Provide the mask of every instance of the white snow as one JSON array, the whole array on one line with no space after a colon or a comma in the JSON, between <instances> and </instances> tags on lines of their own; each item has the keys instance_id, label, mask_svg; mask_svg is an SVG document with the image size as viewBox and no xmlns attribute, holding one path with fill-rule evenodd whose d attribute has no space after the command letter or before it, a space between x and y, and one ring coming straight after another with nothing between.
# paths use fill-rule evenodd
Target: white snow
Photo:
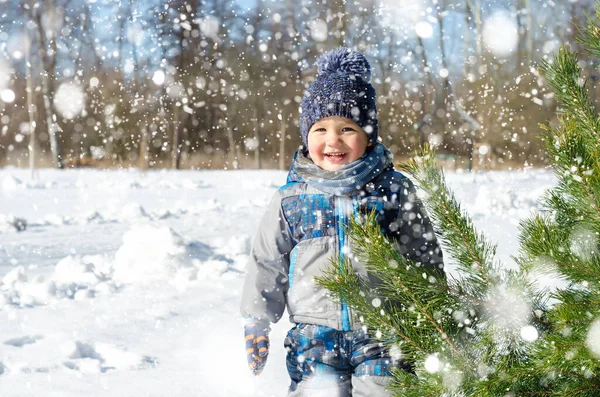
<instances>
[{"instance_id":1,"label":"white snow","mask_svg":"<svg viewBox=\"0 0 600 397\"><path fill-rule=\"evenodd\" d=\"M254 232L272 194L286 181L284 171L157 171L39 170L39 181L31 182L27 170L7 168L0 171L0 394L18 397L48 395L73 396L285 396L288 384L283 339L291 325L286 319L271 327L271 351L266 368L259 377L253 377L247 368L241 319L238 310L244 272ZM535 199L555 181L549 172L531 170L526 172L494 172L486 174L448 173L449 184L478 227L499 244L499 259L513 267L509 254L517 247L517 221L536 209ZM2 227L2 219L22 219L27 228Z\"/></svg>"}]
</instances>

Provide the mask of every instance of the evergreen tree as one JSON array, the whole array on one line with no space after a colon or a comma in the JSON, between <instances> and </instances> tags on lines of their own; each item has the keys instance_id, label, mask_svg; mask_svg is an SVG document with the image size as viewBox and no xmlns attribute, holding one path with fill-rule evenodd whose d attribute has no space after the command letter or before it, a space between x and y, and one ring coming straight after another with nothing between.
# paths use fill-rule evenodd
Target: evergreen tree
<instances>
[{"instance_id":1,"label":"evergreen tree","mask_svg":"<svg viewBox=\"0 0 600 397\"><path fill-rule=\"evenodd\" d=\"M588 88L578 65L577 54L563 46L550 62L543 63L540 70L562 106L556 124L542 128L545 146L556 172L557 183L541 201L542 212L520 223L520 250L514 255L519 271L507 271L495 258L496 246L475 230L469 216L463 211L446 185L443 172L435 165L435 153L426 146L416 159L401 167L418 186L447 258L456 264L458 277L444 279L417 266L398 252L395 243L384 238L375 221L375 214L353 221L348 228L355 242L357 259L365 261L370 271L383 281L382 287L373 289L347 262L336 264L318 281L360 314L360 321L389 347L393 357L413 363L414 374L399 370L395 374L394 389L399 396L600 396L600 177L600 120L589 100ZM600 2L594 18L588 18L587 27L581 29L579 40L593 56L600 58ZM550 291L542 290L530 281L540 274L549 274L564 282L565 287Z\"/></svg>"}]
</instances>

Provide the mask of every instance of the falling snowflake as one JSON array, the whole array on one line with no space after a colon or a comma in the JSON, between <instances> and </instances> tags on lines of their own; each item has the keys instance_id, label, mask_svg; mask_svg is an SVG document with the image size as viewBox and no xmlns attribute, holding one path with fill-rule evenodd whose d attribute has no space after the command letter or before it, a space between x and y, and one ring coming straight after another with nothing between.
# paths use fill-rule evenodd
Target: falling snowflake
<instances>
[{"instance_id":1,"label":"falling snowflake","mask_svg":"<svg viewBox=\"0 0 600 397\"><path fill-rule=\"evenodd\" d=\"M259 145L259 143L257 139L255 138L246 138L244 141L244 145L247 151L253 151L257 149Z\"/></svg>"},{"instance_id":2,"label":"falling snowflake","mask_svg":"<svg viewBox=\"0 0 600 397\"><path fill-rule=\"evenodd\" d=\"M575 227L571 235L570 241L571 243L570 247L572 253L580 259L585 261L591 259L592 256L598 255L598 236L592 228L581 225Z\"/></svg>"},{"instance_id":3,"label":"falling snowflake","mask_svg":"<svg viewBox=\"0 0 600 397\"><path fill-rule=\"evenodd\" d=\"M428 38L432 36L433 34L433 27L429 22L423 21L419 21L415 26L415 31L417 35L418 36L422 38Z\"/></svg>"},{"instance_id":4,"label":"falling snowflake","mask_svg":"<svg viewBox=\"0 0 600 397\"><path fill-rule=\"evenodd\" d=\"M592 324L588 332L586 340L586 345L592 354L598 358L600 358L600 319L596 319Z\"/></svg>"},{"instance_id":5,"label":"falling snowflake","mask_svg":"<svg viewBox=\"0 0 600 397\"><path fill-rule=\"evenodd\" d=\"M165 81L165 74L162 70L158 70L156 71L155 71L152 77L152 81L157 85L163 85Z\"/></svg>"},{"instance_id":6,"label":"falling snowflake","mask_svg":"<svg viewBox=\"0 0 600 397\"><path fill-rule=\"evenodd\" d=\"M484 26L482 34L484 42L488 48L495 56L506 57L515 51L519 40L518 28L514 17L504 11L499 11L494 13L491 17L484 22Z\"/></svg>"},{"instance_id":7,"label":"falling snowflake","mask_svg":"<svg viewBox=\"0 0 600 397\"><path fill-rule=\"evenodd\" d=\"M55 94L54 101L54 105L57 111L66 119L72 119L81 115L85 106L85 96L83 88L78 84L71 82L60 84Z\"/></svg>"},{"instance_id":8,"label":"falling snowflake","mask_svg":"<svg viewBox=\"0 0 600 397\"><path fill-rule=\"evenodd\" d=\"M328 30L326 22L320 19L317 19L309 22L309 27L311 36L314 40L318 42L322 42L326 40L328 35Z\"/></svg>"},{"instance_id":9,"label":"falling snowflake","mask_svg":"<svg viewBox=\"0 0 600 397\"><path fill-rule=\"evenodd\" d=\"M0 92L0 98L3 102L7 103L11 103L15 101L16 96L13 90L9 89L5 89Z\"/></svg>"},{"instance_id":10,"label":"falling snowflake","mask_svg":"<svg viewBox=\"0 0 600 397\"><path fill-rule=\"evenodd\" d=\"M539 334L537 330L534 326L529 325L522 328L520 334L522 339L528 342L533 342L537 340L539 336Z\"/></svg>"},{"instance_id":11,"label":"falling snowflake","mask_svg":"<svg viewBox=\"0 0 600 397\"><path fill-rule=\"evenodd\" d=\"M429 355L431 356L428 356L424 363L424 367L427 372L432 373L436 373L440 371L441 367L441 363L438 357L434 355Z\"/></svg>"},{"instance_id":12,"label":"falling snowflake","mask_svg":"<svg viewBox=\"0 0 600 397\"><path fill-rule=\"evenodd\" d=\"M0 90L2 90L6 88L11 77L11 69L6 63L6 62L0 59Z\"/></svg>"}]
</instances>

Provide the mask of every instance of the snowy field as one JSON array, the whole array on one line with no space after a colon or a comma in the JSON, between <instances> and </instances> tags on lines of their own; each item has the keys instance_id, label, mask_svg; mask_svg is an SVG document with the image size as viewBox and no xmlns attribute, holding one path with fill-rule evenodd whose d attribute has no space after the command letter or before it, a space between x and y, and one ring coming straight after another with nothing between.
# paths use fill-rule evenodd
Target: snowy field
<instances>
[{"instance_id":1,"label":"snowy field","mask_svg":"<svg viewBox=\"0 0 600 397\"><path fill-rule=\"evenodd\" d=\"M282 338L290 325L286 320L273 326L271 355L262 376L253 378L247 368L241 322L238 312L244 269L254 231L272 193L286 180L284 171L197 171L161 172L74 170L65 171L41 170L33 183L26 169L0 169L0 397L30 396L162 396L285 396L288 383ZM494 172L486 174L448 174L448 182L460 201L473 217L475 224L499 245L499 258L511 267L510 254L516 254L518 221L536 209L536 200L555 180L549 171L530 171L521 172Z\"/></svg>"}]
</instances>

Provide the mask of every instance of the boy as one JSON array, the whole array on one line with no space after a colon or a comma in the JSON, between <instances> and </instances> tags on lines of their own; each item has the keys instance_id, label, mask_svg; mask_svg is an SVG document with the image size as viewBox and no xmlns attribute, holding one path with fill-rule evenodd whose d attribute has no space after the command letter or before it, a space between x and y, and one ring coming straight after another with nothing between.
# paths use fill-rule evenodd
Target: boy
<instances>
[{"instance_id":1,"label":"boy","mask_svg":"<svg viewBox=\"0 0 600 397\"><path fill-rule=\"evenodd\" d=\"M386 348L364 331L347 306L335 302L326 291L315 285L314 278L331 265L331 259L352 255L351 241L343 230L351 217L376 210L381 227L390 238L395 238L402 253L426 267L437 269L443 274L442 256L429 221L422 210L411 181L393 169L391 153L378 140L378 125L375 90L370 83L370 65L361 53L338 47L318 60L319 74L307 89L301 105L300 124L303 146L296 154L288 176L288 183L276 192L261 222L253 244L244 287L241 311L246 320L245 331L249 366L258 375L266 363L269 346L268 334L270 322L278 322L286 306L293 326L284 342L287 350L287 368L292 381L287 395L292 397L325 395L329 397L370 396L391 396L386 388L394 363ZM354 263L357 272L368 275L362 264Z\"/></svg>"}]
</instances>

